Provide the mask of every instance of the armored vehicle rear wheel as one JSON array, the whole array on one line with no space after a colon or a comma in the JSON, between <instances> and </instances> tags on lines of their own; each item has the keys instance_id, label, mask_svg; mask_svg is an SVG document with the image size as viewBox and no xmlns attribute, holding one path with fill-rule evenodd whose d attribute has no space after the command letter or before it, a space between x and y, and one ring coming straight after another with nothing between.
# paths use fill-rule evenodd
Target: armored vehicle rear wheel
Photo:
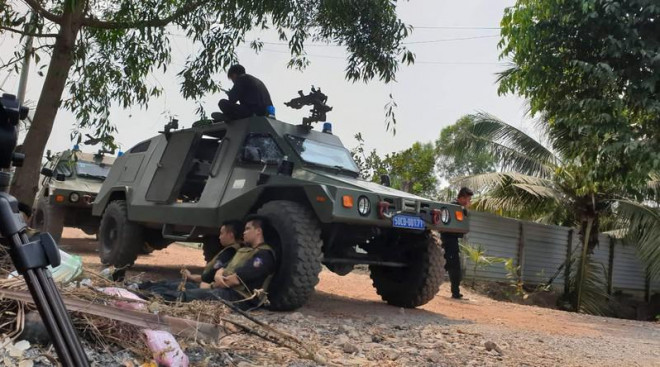
<instances>
[{"instance_id":1,"label":"armored vehicle rear wheel","mask_svg":"<svg viewBox=\"0 0 660 367\"><path fill-rule=\"evenodd\" d=\"M211 236L204 236L202 245L204 258L207 263L211 261L215 255L221 251L222 247L220 243L219 239L217 235Z\"/></svg>"},{"instance_id":2,"label":"armored vehicle rear wheel","mask_svg":"<svg viewBox=\"0 0 660 367\"><path fill-rule=\"evenodd\" d=\"M273 201L265 204L258 210L258 214L267 217L276 233L271 240L267 235L266 241L276 249L278 268L268 290L271 310L292 310L303 306L313 292L315 287L319 280L318 275L321 270L322 244L320 225L314 213L306 206L295 202L287 201Z\"/></svg>"},{"instance_id":3,"label":"armored vehicle rear wheel","mask_svg":"<svg viewBox=\"0 0 660 367\"><path fill-rule=\"evenodd\" d=\"M133 264L139 253L143 250L145 242L142 227L128 220L126 202L122 200L117 200L111 202L106 208L101 219L99 249L102 264L109 264L118 267Z\"/></svg>"},{"instance_id":4,"label":"armored vehicle rear wheel","mask_svg":"<svg viewBox=\"0 0 660 367\"><path fill-rule=\"evenodd\" d=\"M426 233L417 235L409 234L403 234L391 243L389 247L393 252L400 248L404 251L385 256L388 260L404 262L409 265L401 268L378 266L370 265L370 271L373 284L381 298L389 304L400 307L413 308L427 303L436 295L444 279L444 259L439 236L427 231Z\"/></svg>"},{"instance_id":5,"label":"armored vehicle rear wheel","mask_svg":"<svg viewBox=\"0 0 660 367\"><path fill-rule=\"evenodd\" d=\"M33 225L38 231L50 233L53 238L56 242L60 241L63 230L65 215L65 209L52 204L48 202L47 198L41 197L37 203L37 208L34 214Z\"/></svg>"}]
</instances>

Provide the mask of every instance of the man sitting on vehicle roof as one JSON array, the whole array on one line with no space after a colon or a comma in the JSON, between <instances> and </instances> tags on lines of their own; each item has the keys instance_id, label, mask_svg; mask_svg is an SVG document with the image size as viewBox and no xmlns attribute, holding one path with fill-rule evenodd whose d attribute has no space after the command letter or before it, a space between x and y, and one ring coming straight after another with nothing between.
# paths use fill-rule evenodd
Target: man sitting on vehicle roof
<instances>
[{"instance_id":1,"label":"man sitting on vehicle roof","mask_svg":"<svg viewBox=\"0 0 660 367\"><path fill-rule=\"evenodd\" d=\"M218 114L212 114L213 120L221 120L230 121L249 117L253 115L260 116L266 116L268 113L268 107L272 105L270 95L264 83L254 76L247 74L243 66L237 64L230 67L228 71L228 77L234 84L231 90L227 91L228 99L221 99L218 104L224 116L218 116Z\"/></svg>"}]
</instances>

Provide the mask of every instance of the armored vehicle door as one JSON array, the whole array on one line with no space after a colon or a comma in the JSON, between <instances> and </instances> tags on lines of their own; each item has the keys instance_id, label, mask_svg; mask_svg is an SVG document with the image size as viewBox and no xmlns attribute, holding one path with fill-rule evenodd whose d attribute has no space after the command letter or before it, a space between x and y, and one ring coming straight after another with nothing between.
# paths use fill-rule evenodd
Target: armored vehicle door
<instances>
[{"instance_id":1,"label":"armored vehicle door","mask_svg":"<svg viewBox=\"0 0 660 367\"><path fill-rule=\"evenodd\" d=\"M161 203L168 203L174 200L183 184L184 177L181 173L184 167L188 166L192 160L193 152L191 147L200 139L194 131L183 131L171 135L155 172L146 195L146 200Z\"/></svg>"},{"instance_id":2,"label":"armored vehicle door","mask_svg":"<svg viewBox=\"0 0 660 367\"><path fill-rule=\"evenodd\" d=\"M222 157L225 146L225 128L211 131L184 131L171 136L159 163L146 195L146 200L161 203L199 203L209 180L217 175L222 162ZM214 190L217 197L217 187L214 186Z\"/></svg>"}]
</instances>

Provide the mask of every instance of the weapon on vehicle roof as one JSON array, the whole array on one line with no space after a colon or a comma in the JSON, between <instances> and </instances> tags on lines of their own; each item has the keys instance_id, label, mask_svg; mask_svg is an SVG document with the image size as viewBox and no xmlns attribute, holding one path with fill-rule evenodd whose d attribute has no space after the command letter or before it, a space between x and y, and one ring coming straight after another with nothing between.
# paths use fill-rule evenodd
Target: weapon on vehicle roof
<instances>
[{"instance_id":1,"label":"weapon on vehicle roof","mask_svg":"<svg viewBox=\"0 0 660 367\"><path fill-rule=\"evenodd\" d=\"M178 119L171 119L171 121L166 124L165 123L164 129L163 131L159 131L159 133L163 133L168 141L171 134L171 130L175 130L179 128L178 123Z\"/></svg>"},{"instance_id":2,"label":"weapon on vehicle roof","mask_svg":"<svg viewBox=\"0 0 660 367\"><path fill-rule=\"evenodd\" d=\"M320 122L326 120L326 113L332 110L332 108L326 104L328 97L322 93L320 88L316 89L313 85L311 91L307 96L303 94L302 90L298 91L299 97L293 98L289 102L285 102L286 106L296 109L300 109L304 106L309 105L314 107L310 110L311 116L302 118L303 126L311 127L312 122Z\"/></svg>"}]
</instances>

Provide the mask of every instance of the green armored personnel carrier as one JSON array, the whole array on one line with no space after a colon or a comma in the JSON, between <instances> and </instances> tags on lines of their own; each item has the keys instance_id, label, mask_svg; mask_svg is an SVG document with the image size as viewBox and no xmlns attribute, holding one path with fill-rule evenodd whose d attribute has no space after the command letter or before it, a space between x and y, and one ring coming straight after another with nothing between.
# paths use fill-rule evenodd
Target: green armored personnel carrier
<instances>
[{"instance_id":1,"label":"green armored personnel carrier","mask_svg":"<svg viewBox=\"0 0 660 367\"><path fill-rule=\"evenodd\" d=\"M115 158L104 154L96 154L86 153L75 149L64 151L49 157L48 162L42 167L41 174L40 187L35 199L32 227L40 230L49 232L55 240L59 241L64 226L80 228L87 234L96 234L99 227L99 217L92 217L92 204L110 170Z\"/></svg>"},{"instance_id":2,"label":"green armored personnel carrier","mask_svg":"<svg viewBox=\"0 0 660 367\"><path fill-rule=\"evenodd\" d=\"M342 275L349 273L356 264L368 264L376 292L390 304L403 307L421 306L434 297L444 277L444 261L437 231L464 233L468 231L468 219L463 207L433 201L361 179L350 153L325 123L323 132L312 129L310 122L295 126L266 116L226 122L221 122L175 131L172 123L159 135L136 145L117 160L94 203L93 214L102 217L99 237L101 258L104 263L122 266L135 262L144 241L157 250L175 241L203 242L207 260L218 248L217 232L222 222L255 213L268 217L272 228L265 240L276 249L278 268L268 290L271 309L288 310L302 306L314 290L322 264L332 271Z\"/></svg>"}]
</instances>

